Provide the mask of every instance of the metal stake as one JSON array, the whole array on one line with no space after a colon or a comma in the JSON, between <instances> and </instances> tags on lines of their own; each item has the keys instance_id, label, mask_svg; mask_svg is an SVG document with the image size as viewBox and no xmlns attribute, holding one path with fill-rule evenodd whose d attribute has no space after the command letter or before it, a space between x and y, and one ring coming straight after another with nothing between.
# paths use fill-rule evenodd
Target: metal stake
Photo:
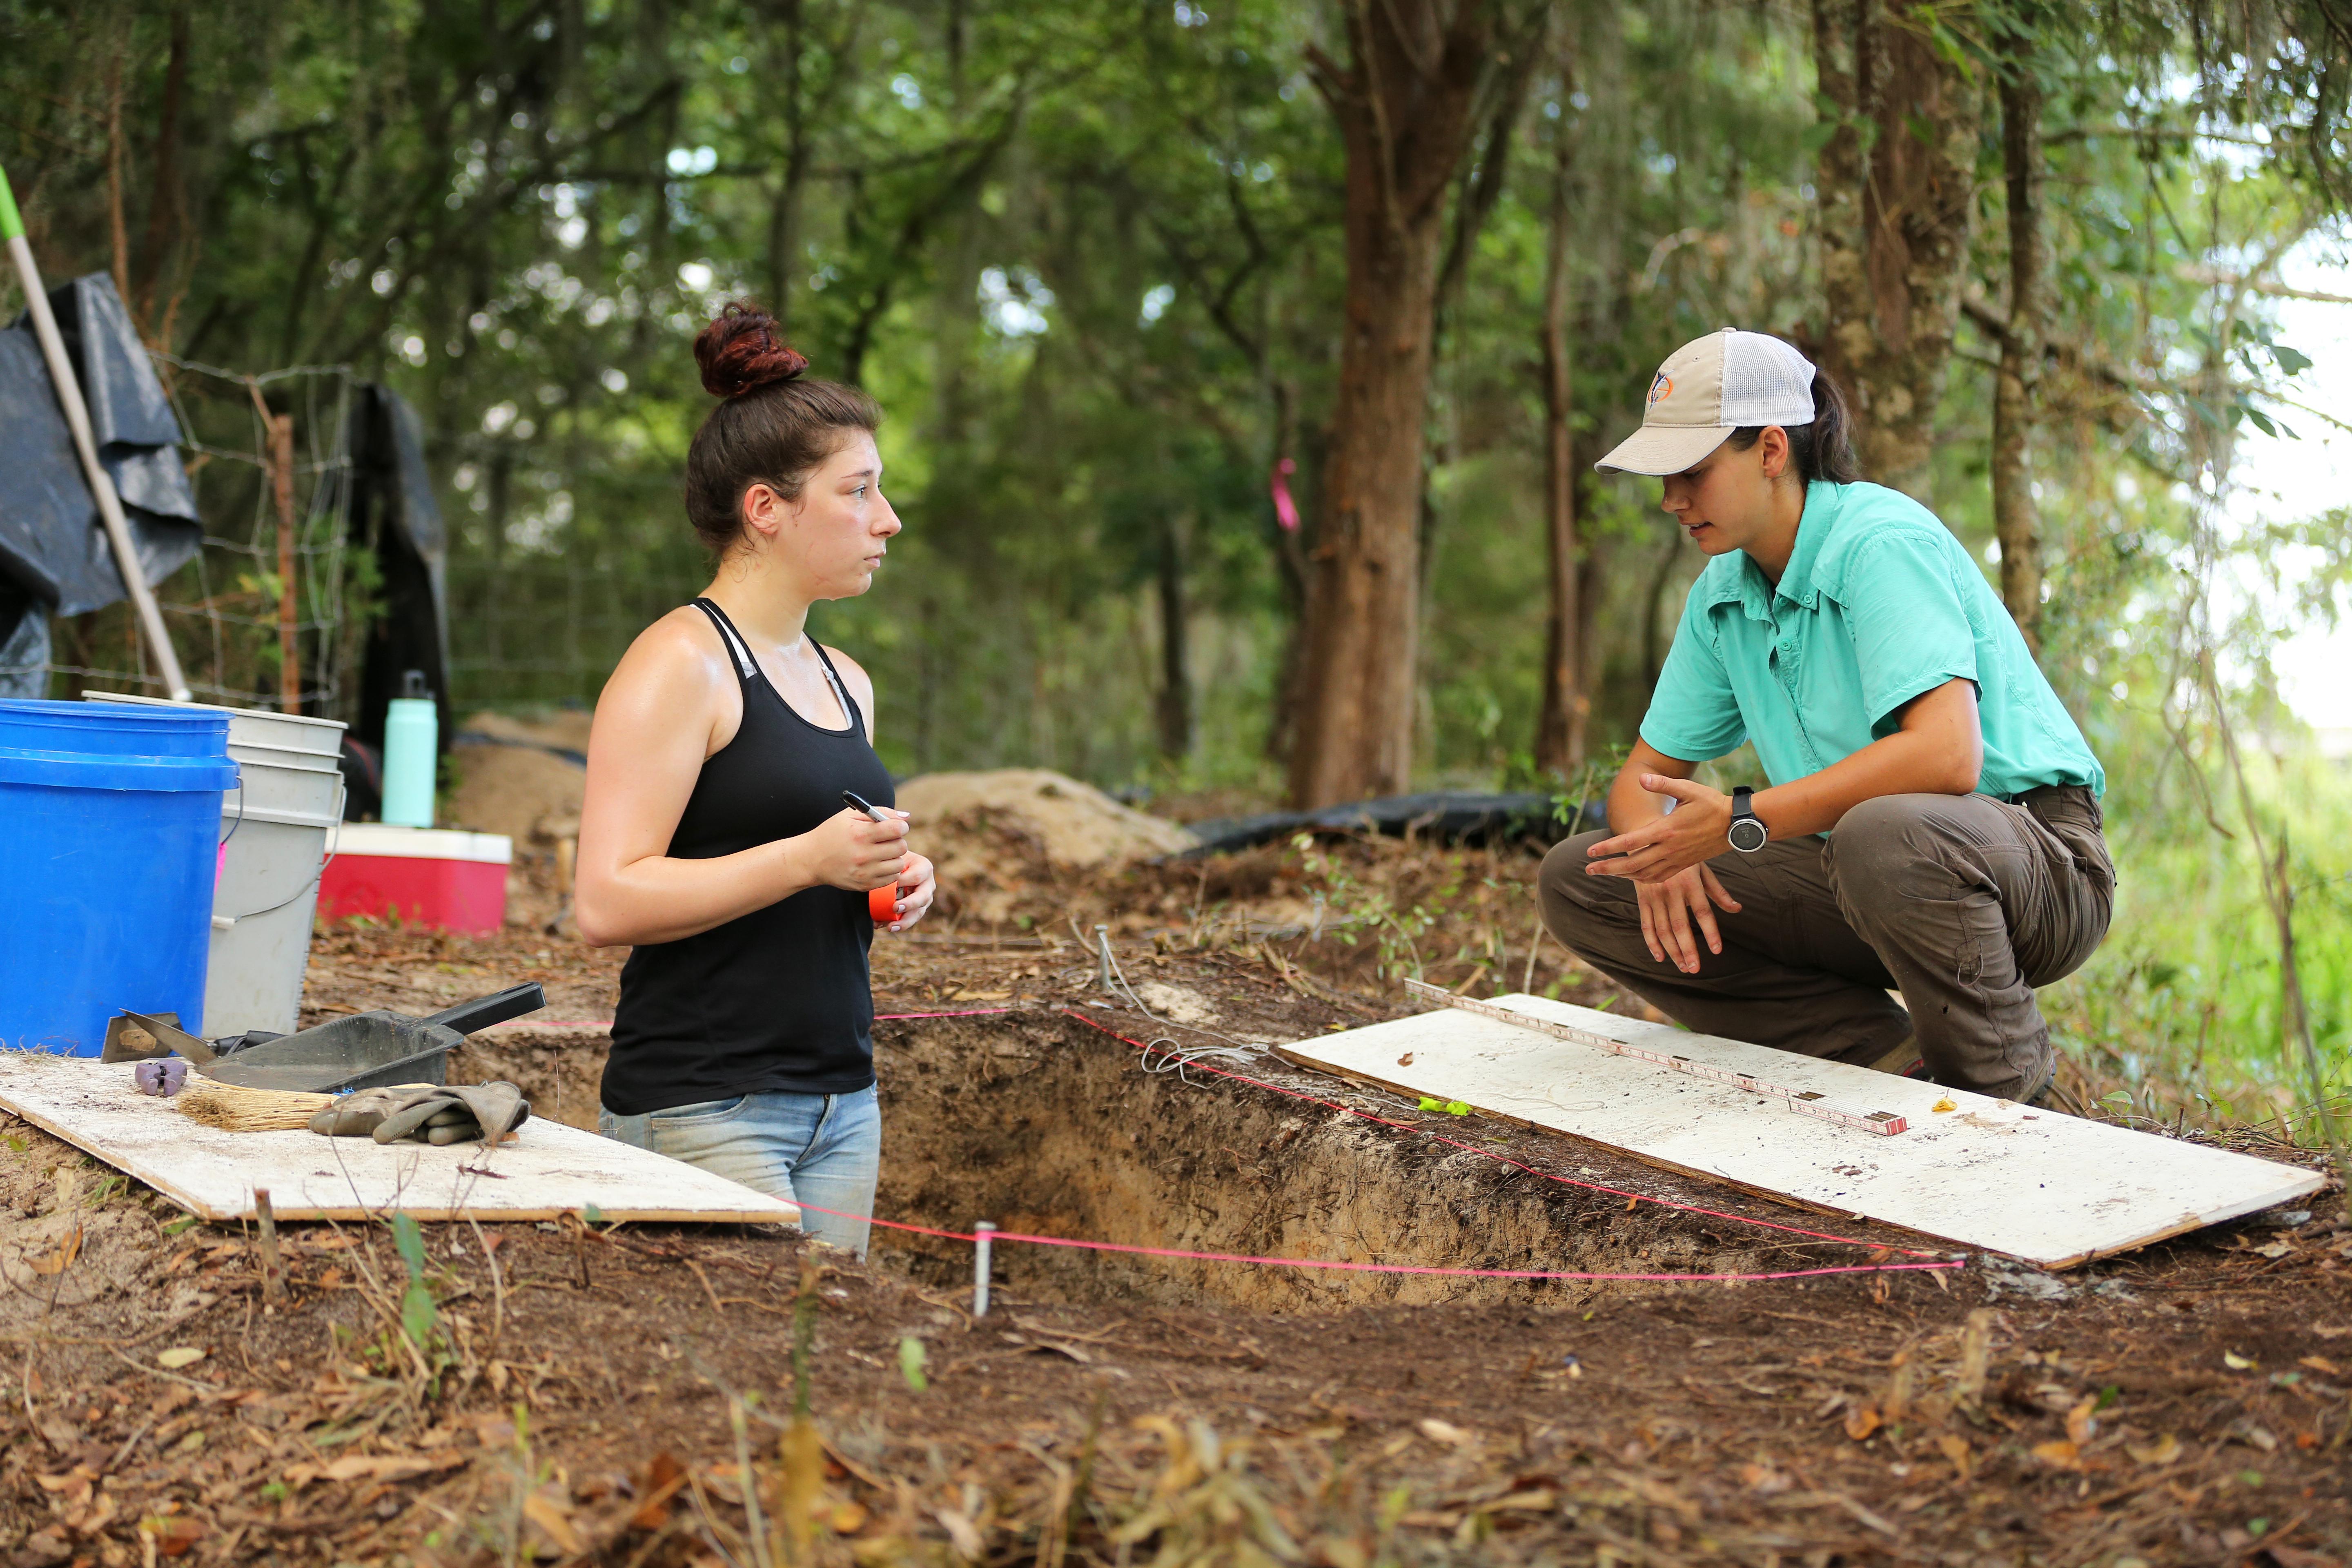
<instances>
[{"instance_id":1,"label":"metal stake","mask_svg":"<svg viewBox=\"0 0 2352 1568\"><path fill-rule=\"evenodd\" d=\"M263 1293L266 1300L275 1302L284 1300L285 1291L278 1254L277 1230L269 1194L267 1188L255 1188L254 1194L262 1269Z\"/></svg>"},{"instance_id":2,"label":"metal stake","mask_svg":"<svg viewBox=\"0 0 2352 1568\"><path fill-rule=\"evenodd\" d=\"M990 1279L992 1234L999 1228L993 1222L980 1222L975 1225L975 1269L973 1297L973 1315L975 1319L984 1318L988 1312L990 1299Z\"/></svg>"},{"instance_id":3,"label":"metal stake","mask_svg":"<svg viewBox=\"0 0 2352 1568\"><path fill-rule=\"evenodd\" d=\"M1097 934L1100 973L1099 978L1101 987L1106 994L1110 993L1113 985L1113 961L1107 924L1097 924L1095 929Z\"/></svg>"}]
</instances>

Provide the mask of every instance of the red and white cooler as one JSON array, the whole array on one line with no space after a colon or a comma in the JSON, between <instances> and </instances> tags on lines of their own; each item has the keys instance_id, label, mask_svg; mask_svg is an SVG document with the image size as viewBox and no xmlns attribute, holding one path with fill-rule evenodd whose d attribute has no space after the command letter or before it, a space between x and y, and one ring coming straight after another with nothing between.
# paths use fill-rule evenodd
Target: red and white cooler
<instances>
[{"instance_id":1,"label":"red and white cooler","mask_svg":"<svg viewBox=\"0 0 2352 1568\"><path fill-rule=\"evenodd\" d=\"M332 920L362 915L381 919L396 914L400 920L470 935L490 935L503 927L512 842L507 836L391 825L344 823L320 880L318 903L320 916Z\"/></svg>"}]
</instances>

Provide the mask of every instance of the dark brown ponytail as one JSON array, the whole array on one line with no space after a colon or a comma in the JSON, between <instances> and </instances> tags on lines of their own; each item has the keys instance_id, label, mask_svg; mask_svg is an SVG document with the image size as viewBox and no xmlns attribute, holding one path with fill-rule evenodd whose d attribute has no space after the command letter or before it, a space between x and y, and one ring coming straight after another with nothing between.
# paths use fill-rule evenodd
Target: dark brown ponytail
<instances>
[{"instance_id":1,"label":"dark brown ponytail","mask_svg":"<svg viewBox=\"0 0 2352 1568\"><path fill-rule=\"evenodd\" d=\"M1819 479L1843 485L1857 482L1862 478L1852 445L1850 409L1842 389L1827 371L1816 368L1811 389L1815 405L1815 417L1809 426L1783 427L1789 439L1792 468L1800 481L1808 484ZM1761 437L1763 426L1735 428L1725 443L1734 450L1751 449Z\"/></svg>"},{"instance_id":2,"label":"dark brown ponytail","mask_svg":"<svg viewBox=\"0 0 2352 1568\"><path fill-rule=\"evenodd\" d=\"M877 405L861 390L806 375L808 360L782 340L775 319L746 301L735 301L698 334L693 348L706 390L723 400L709 413L691 442L686 467L685 502L689 520L704 544L722 555L740 536L742 498L753 483L766 483L786 500L797 499L810 471L839 450L848 433L877 431L883 416Z\"/></svg>"}]
</instances>

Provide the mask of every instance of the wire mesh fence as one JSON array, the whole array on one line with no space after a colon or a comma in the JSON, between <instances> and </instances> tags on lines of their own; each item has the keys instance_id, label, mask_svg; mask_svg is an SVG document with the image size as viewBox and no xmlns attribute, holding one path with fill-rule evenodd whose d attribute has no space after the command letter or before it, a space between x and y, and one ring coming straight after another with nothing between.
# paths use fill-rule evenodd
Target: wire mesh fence
<instances>
[{"instance_id":1,"label":"wire mesh fence","mask_svg":"<svg viewBox=\"0 0 2352 1568\"><path fill-rule=\"evenodd\" d=\"M306 365L247 374L157 353L152 359L183 430L181 454L205 523L201 550L156 588L157 598L194 697L240 707L283 707L348 721L355 717L357 668L373 593L373 554L349 533L355 478L349 445L355 377L346 365ZM51 696L72 697L84 689L162 692L127 603L57 622L46 667ZM272 422L289 418L291 442L280 442ZM292 504L279 506L281 469Z\"/></svg>"}]
</instances>

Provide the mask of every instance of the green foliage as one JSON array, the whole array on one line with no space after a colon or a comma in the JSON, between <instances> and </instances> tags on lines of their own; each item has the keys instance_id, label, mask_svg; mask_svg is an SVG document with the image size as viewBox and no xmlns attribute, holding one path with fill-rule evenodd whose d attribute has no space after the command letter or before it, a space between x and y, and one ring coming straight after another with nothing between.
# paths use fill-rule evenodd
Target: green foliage
<instances>
[{"instance_id":1,"label":"green foliage","mask_svg":"<svg viewBox=\"0 0 2352 1568\"><path fill-rule=\"evenodd\" d=\"M390 1222L396 1251L407 1272L407 1283L400 1300L400 1327L411 1343L422 1352L434 1348L439 1325L438 1303L426 1272L426 1260L421 1227L406 1212L395 1212Z\"/></svg>"},{"instance_id":2,"label":"green foliage","mask_svg":"<svg viewBox=\"0 0 2352 1568\"><path fill-rule=\"evenodd\" d=\"M929 1384L926 1372L927 1363L927 1350L923 1341L914 1336L906 1336L899 1341L898 1359L903 1380L910 1391L919 1394L927 1392Z\"/></svg>"},{"instance_id":3,"label":"green foliage","mask_svg":"<svg viewBox=\"0 0 2352 1568\"><path fill-rule=\"evenodd\" d=\"M462 705L591 702L630 637L708 581L677 500L678 468L706 408L687 345L719 302L747 293L776 309L819 373L861 382L885 405L886 486L907 524L872 596L819 610L815 627L874 674L878 745L894 770L1044 763L1108 784L1264 791L1285 743L1286 661L1318 528L1341 334L1343 152L1305 65L1310 46L1342 52L1337 10L1314 0L1234 0L1213 6L885 0L358 8L228 0L120 6L94 50L85 7L30 0L0 10L0 145L42 262L58 279L110 265L120 227L133 313L172 351L240 372L339 361L397 386L420 408L448 522L454 694ZM2127 872L2116 936L2063 1003L2073 1049L2237 1106L2280 1089L2277 939L2255 863L2210 824L2246 817L2215 736L2293 731L2268 694L2280 634L2336 613L2352 574L2352 517L2235 521L2225 509L2239 433L2309 430L2306 346L2279 340L2265 268L2346 219L2349 35L2324 0L2156 0L2074 7L1973 0L1912 18L1990 95L2000 71L2031 70L2043 95L2052 304L2032 459L2046 540L2042 664L2109 765L2108 813ZM1803 9L1558 0L1518 100L1499 99L1445 204L1457 228L1426 423L1421 770L1428 784L1530 784L1591 800L1598 779L1536 780L1531 753L1547 620L1540 324L1555 177L1566 180L1572 453L1593 636L1591 754L1609 759L1633 737L1697 560L1656 513L1654 482L1589 475L1589 462L1633 424L1649 370L1680 342L1730 321L1822 346L1814 160L1842 126L1817 85ZM2008 265L1998 115L1987 116L1958 348L1939 413L1932 502L1992 570L1988 432ZM1377 943L1381 976L1421 972L1433 910L1344 883L1331 886L1335 940ZM2342 1060L2340 908L2315 890L2304 904L2305 989L2330 1061ZM2336 810L2326 781L2252 803L2325 880ZM242 616L278 593L268 562L220 591ZM1307 527L1286 536L1266 493L1283 457ZM362 559L344 588L357 626L382 588ZM299 440L331 415L298 408Z\"/></svg>"},{"instance_id":4,"label":"green foliage","mask_svg":"<svg viewBox=\"0 0 2352 1568\"><path fill-rule=\"evenodd\" d=\"M2209 821L2186 804L2181 820L2146 819L2116 836L2118 910L2108 942L2081 973L2042 995L2058 1040L2096 1077L2120 1082L2124 1115L2156 1121L2267 1122L2300 1142L2317 1142L2322 1133L2315 1090L2294 1059L2282 1052L2280 950L2256 860L2243 833ZM2352 1113L2352 784L2338 764L2305 755L2263 763L2254 783L2273 811L2292 799L2300 826L2292 864L2297 907L2297 966L2317 1052L2339 1123Z\"/></svg>"}]
</instances>

